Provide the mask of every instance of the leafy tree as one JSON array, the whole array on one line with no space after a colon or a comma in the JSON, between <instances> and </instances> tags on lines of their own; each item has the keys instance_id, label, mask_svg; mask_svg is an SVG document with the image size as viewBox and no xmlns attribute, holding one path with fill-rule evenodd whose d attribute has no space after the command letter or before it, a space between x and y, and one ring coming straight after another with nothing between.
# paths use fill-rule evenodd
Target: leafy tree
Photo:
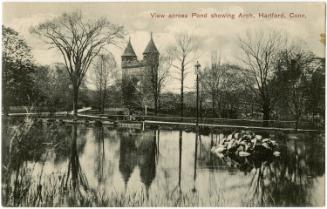
<instances>
[{"instance_id":1,"label":"leafy tree","mask_svg":"<svg viewBox=\"0 0 327 209\"><path fill-rule=\"evenodd\" d=\"M35 82L35 84L44 99L42 105L45 105L51 111L49 112L54 112L58 110L67 110L72 107L69 101L70 96L71 98L70 83L70 78L66 73L64 64L60 63L56 63L55 65L51 66L38 66L35 71L33 75Z\"/></svg>"},{"instance_id":2,"label":"leafy tree","mask_svg":"<svg viewBox=\"0 0 327 209\"><path fill-rule=\"evenodd\" d=\"M138 94L140 93L137 87L139 82L137 78L133 76L131 77L126 76L126 77L123 76L121 87L124 97L126 97L126 99L124 99L124 105L129 108L135 107L139 106L139 100L143 98Z\"/></svg>"},{"instance_id":3,"label":"leafy tree","mask_svg":"<svg viewBox=\"0 0 327 209\"><path fill-rule=\"evenodd\" d=\"M276 86L275 87L279 93L279 102L284 104L283 108L288 108L294 117L296 121L296 129L304 113L306 100L307 86L308 78L309 80L310 65L314 58L313 54L296 48L286 49L280 52L278 57L277 66L276 76L274 81Z\"/></svg>"},{"instance_id":4,"label":"leafy tree","mask_svg":"<svg viewBox=\"0 0 327 209\"><path fill-rule=\"evenodd\" d=\"M110 93L109 96L109 100L108 102L110 107L122 107L123 103L122 92L121 85L122 87L121 80L116 80L114 84L109 86L109 88L108 88Z\"/></svg>"},{"instance_id":5,"label":"leafy tree","mask_svg":"<svg viewBox=\"0 0 327 209\"><path fill-rule=\"evenodd\" d=\"M32 105L32 98L36 98L37 93L33 85L33 81L32 74L34 72L34 68L32 59L31 50L29 46L26 43L19 35L16 31L8 27L2 26L3 42L2 67L3 65L3 75L2 79L3 83L3 102L4 112L8 112L9 105Z\"/></svg>"},{"instance_id":6,"label":"leafy tree","mask_svg":"<svg viewBox=\"0 0 327 209\"><path fill-rule=\"evenodd\" d=\"M315 116L318 114L324 118L325 112L325 58L315 58L313 62L311 63L311 67L312 71L310 73L309 78L306 85L307 85L307 96L306 107L308 112L311 112L312 117L312 121L315 122Z\"/></svg>"},{"instance_id":7,"label":"leafy tree","mask_svg":"<svg viewBox=\"0 0 327 209\"><path fill-rule=\"evenodd\" d=\"M249 101L245 95L249 95L249 92L251 92L251 84L253 87L253 80L248 74L246 70L236 65L216 63L209 67L205 68L205 70L201 72L200 79L201 84L203 93L202 94L207 96L209 100L211 100L212 115L220 117L230 117L232 114L234 118L236 115L231 113L240 108L240 103L242 102Z\"/></svg>"}]
</instances>

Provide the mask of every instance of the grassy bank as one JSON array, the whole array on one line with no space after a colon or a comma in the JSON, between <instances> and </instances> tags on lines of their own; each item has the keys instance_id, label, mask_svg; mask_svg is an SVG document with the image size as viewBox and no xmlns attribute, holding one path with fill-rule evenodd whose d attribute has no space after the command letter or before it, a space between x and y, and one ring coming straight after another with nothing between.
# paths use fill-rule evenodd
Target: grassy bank
<instances>
[{"instance_id":1,"label":"grassy bank","mask_svg":"<svg viewBox=\"0 0 327 209\"><path fill-rule=\"evenodd\" d=\"M201 200L197 192L189 191L182 191L178 188L173 191L167 192L163 195L155 194L151 194L149 197L146 191L142 190L136 193L121 193L113 192L107 193L100 189L94 189L88 188L79 182L75 188L72 187L72 182L68 182L68 186L64 186L65 179L65 175L60 175L56 177L53 175L45 177L42 184L39 184L37 180L28 175L26 170L18 174L18 179L16 179L12 185L6 184L2 186L3 192L2 205L9 207L18 207L22 206L27 207L60 207L65 206L100 207L151 207L156 206L173 207L177 206L179 207L188 206L192 207L207 206L222 206L223 202L219 194L213 194L204 201Z\"/></svg>"}]
</instances>

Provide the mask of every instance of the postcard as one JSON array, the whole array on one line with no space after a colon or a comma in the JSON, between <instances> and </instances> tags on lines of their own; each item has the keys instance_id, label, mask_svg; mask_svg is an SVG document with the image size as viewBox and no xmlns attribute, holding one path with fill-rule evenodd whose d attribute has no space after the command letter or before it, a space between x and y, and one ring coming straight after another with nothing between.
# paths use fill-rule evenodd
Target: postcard
<instances>
[{"instance_id":1,"label":"postcard","mask_svg":"<svg viewBox=\"0 0 327 209\"><path fill-rule=\"evenodd\" d=\"M172 2L3 2L2 7L2 160L1 164L2 206L9 207L245 207L325 206L325 46L325 3L319 2L266 3Z\"/></svg>"}]
</instances>

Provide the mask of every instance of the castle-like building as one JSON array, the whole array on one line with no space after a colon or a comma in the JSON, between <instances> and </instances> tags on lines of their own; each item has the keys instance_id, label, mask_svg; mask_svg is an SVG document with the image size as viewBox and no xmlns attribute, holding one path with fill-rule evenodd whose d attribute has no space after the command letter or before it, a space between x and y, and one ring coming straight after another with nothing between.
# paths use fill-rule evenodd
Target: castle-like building
<instances>
[{"instance_id":1,"label":"castle-like building","mask_svg":"<svg viewBox=\"0 0 327 209\"><path fill-rule=\"evenodd\" d=\"M127 76L136 76L138 77L144 75L144 70L146 70L148 66L154 65L158 65L159 63L159 52L153 40L152 33L151 34L151 38L148 44L143 53L143 60L138 60L132 45L130 39L126 47L122 56L121 55L122 61L121 65L123 73L123 78Z\"/></svg>"},{"instance_id":2,"label":"castle-like building","mask_svg":"<svg viewBox=\"0 0 327 209\"><path fill-rule=\"evenodd\" d=\"M151 32L151 37L143 53L143 59L139 61L129 38L128 43L121 57L122 78L123 86L123 93L124 101L125 105L130 106L140 106L136 104L139 97L140 91L139 86L143 91L150 86L145 83L149 82L149 78L146 77L151 70L157 71L159 64L159 52L155 44Z\"/></svg>"}]
</instances>

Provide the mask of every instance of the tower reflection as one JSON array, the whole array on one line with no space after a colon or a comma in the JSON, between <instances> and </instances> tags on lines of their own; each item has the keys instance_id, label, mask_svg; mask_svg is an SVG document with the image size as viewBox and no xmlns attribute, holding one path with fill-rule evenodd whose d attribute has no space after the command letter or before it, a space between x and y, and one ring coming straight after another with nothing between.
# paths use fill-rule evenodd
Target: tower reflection
<instances>
[{"instance_id":1,"label":"tower reflection","mask_svg":"<svg viewBox=\"0 0 327 209\"><path fill-rule=\"evenodd\" d=\"M127 185L130 177L137 163L136 158L136 152L137 150L135 144L135 140L131 132L129 131L123 132L125 133L120 134L120 152L119 165L119 169L122 175L125 185L125 190L127 189Z\"/></svg>"},{"instance_id":2,"label":"tower reflection","mask_svg":"<svg viewBox=\"0 0 327 209\"><path fill-rule=\"evenodd\" d=\"M122 175L123 179L125 183L125 188L127 190L128 182L132 174L135 167L138 166L140 169L140 173L141 181L145 186L147 199L149 196L149 190L154 179L156 175L157 146L157 135L155 130L150 131L139 134L134 133L131 129L121 134L120 150L119 169Z\"/></svg>"}]
</instances>

